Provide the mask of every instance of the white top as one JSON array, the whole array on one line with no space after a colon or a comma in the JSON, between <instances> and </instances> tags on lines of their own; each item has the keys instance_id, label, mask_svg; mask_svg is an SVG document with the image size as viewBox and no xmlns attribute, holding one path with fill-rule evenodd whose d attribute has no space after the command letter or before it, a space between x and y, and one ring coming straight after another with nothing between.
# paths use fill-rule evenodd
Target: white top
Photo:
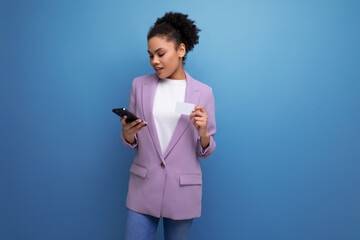
<instances>
[{"instance_id":1,"label":"white top","mask_svg":"<svg viewBox=\"0 0 360 240\"><path fill-rule=\"evenodd\" d=\"M176 102L185 102L186 80L160 79L158 83L154 99L153 114L156 127L161 147L162 153L164 154L173 135L178 122L182 114L175 113Z\"/></svg>"}]
</instances>

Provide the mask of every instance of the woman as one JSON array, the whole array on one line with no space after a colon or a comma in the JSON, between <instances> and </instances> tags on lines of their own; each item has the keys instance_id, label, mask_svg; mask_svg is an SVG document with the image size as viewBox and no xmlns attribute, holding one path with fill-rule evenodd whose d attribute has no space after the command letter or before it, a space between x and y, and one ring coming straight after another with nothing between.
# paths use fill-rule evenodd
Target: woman
<instances>
[{"instance_id":1,"label":"woman","mask_svg":"<svg viewBox=\"0 0 360 240\"><path fill-rule=\"evenodd\" d=\"M125 122L126 116L121 118L122 128L121 138L126 147L137 149L130 171L129 185L126 204L127 210L125 225L124 239L153 239L160 217L163 217L165 239L187 239L193 219L201 216L202 176L199 158L207 158L214 152L216 145L213 138L216 133L214 96L210 87L192 78L183 68L186 55L198 42L198 29L192 20L188 19L186 14L168 12L157 20L148 33L148 51L151 65L157 73L139 77L133 80L130 96L129 110L141 119L130 123ZM194 104L195 108L188 115L175 112L175 107L180 103Z\"/></svg>"}]
</instances>

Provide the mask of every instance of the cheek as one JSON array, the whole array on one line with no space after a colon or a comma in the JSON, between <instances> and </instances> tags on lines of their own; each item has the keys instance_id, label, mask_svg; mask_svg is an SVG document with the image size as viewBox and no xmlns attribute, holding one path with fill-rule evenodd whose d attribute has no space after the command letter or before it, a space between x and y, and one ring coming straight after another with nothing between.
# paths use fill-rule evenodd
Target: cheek
<instances>
[{"instance_id":1,"label":"cheek","mask_svg":"<svg viewBox=\"0 0 360 240\"><path fill-rule=\"evenodd\" d=\"M168 66L174 66L174 67L178 65L178 58L176 54L172 54L172 55L167 56L166 60L165 58L164 60Z\"/></svg>"}]
</instances>

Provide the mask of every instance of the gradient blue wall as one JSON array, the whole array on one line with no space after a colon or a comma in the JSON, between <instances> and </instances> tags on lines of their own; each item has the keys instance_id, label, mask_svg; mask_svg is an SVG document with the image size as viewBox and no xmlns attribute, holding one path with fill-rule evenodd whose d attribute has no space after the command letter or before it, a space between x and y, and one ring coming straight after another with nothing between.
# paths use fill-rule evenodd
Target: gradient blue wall
<instances>
[{"instance_id":1,"label":"gradient blue wall","mask_svg":"<svg viewBox=\"0 0 360 240\"><path fill-rule=\"evenodd\" d=\"M124 147L120 141L121 123L111 111L113 107L127 106L132 78L153 72L148 61L146 34L153 22L167 11L181 11L193 18L201 29L200 43L188 57L186 69L193 77L213 87L216 105L217 132L216 136L217 148L211 159L201 160L204 180L203 191L203 216L194 222L191 239L302 240L360 239L360 47L360 1L204 1L81 1L0 1L1 128L0 197L0 240L121 239L124 221L125 203L130 166L134 152ZM162 227L158 228L157 239L162 239Z\"/></svg>"}]
</instances>

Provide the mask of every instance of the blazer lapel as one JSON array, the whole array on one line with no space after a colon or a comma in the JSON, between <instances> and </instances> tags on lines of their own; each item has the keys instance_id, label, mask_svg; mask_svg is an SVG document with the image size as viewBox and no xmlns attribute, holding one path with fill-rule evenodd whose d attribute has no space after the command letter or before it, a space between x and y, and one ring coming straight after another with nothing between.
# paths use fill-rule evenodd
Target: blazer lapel
<instances>
[{"instance_id":1,"label":"blazer lapel","mask_svg":"<svg viewBox=\"0 0 360 240\"><path fill-rule=\"evenodd\" d=\"M189 119L189 115L181 115L174 133L172 137L165 153L164 154L164 158L167 158L166 157L178 141L183 134L187 127L189 127L190 123L193 121ZM197 106L199 99L199 90L194 85L192 77L185 71L186 79L186 85L185 102L188 103L192 103L196 105L194 106Z\"/></svg>"},{"instance_id":2,"label":"blazer lapel","mask_svg":"<svg viewBox=\"0 0 360 240\"><path fill-rule=\"evenodd\" d=\"M142 90L142 102L143 112L145 117L145 121L149 122L148 123L147 127L153 140L153 142L158 153L163 162L164 162L164 158L163 157L159 140L156 127L154 120L153 113L153 109L154 99L158 82L158 77L154 75L150 75L153 76L143 83Z\"/></svg>"}]
</instances>

